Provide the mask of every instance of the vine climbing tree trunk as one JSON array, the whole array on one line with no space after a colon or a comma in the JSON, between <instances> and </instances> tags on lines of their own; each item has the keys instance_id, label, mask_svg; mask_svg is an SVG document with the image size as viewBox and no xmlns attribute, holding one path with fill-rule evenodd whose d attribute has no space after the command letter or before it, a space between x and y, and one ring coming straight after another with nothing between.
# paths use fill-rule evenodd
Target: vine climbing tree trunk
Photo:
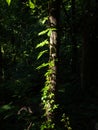
<instances>
[{"instance_id":1,"label":"vine climbing tree trunk","mask_svg":"<svg viewBox=\"0 0 98 130\"><path fill-rule=\"evenodd\" d=\"M49 90L50 89L49 91L51 91L51 93L55 95L57 83L57 70L58 54L58 48L59 50L58 45L59 47L58 43L59 45L58 40L58 27L59 29L58 24L58 19L59 19L57 15L58 15L59 11L58 13L59 5L60 3L55 0L56 1L51 1L49 4L49 22L51 31L49 45L49 61L50 63L49 68L51 71L50 78L49 76L50 80L49 78L50 82L50 86ZM49 117L51 118L53 117L52 113L50 113ZM55 100L54 98L53 100Z\"/></svg>"},{"instance_id":2,"label":"vine climbing tree trunk","mask_svg":"<svg viewBox=\"0 0 98 130\"><path fill-rule=\"evenodd\" d=\"M58 0L50 0L48 4L49 14L49 28L50 32L49 45L49 63L48 76L46 78L46 83L45 87L46 87L45 91L42 93L47 93L46 96L44 106L45 114L46 118L47 122L46 120L47 128L45 129L49 130L53 130L55 128L54 117L55 119L54 113L56 112L54 112L57 107L55 100L57 98L55 98L57 86L57 65L58 61L59 45L59 18L60 6L60 2L62 1ZM46 91L47 89L47 92Z\"/></svg>"}]
</instances>

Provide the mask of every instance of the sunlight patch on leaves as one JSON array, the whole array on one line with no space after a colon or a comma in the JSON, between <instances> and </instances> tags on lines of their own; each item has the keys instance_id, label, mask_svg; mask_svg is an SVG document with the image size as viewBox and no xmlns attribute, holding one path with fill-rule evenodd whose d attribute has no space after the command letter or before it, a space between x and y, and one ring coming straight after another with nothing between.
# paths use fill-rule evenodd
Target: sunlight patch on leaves
<instances>
[{"instance_id":1,"label":"sunlight patch on leaves","mask_svg":"<svg viewBox=\"0 0 98 130\"><path fill-rule=\"evenodd\" d=\"M35 4L30 0L29 1L29 6L32 10L33 9L35 8Z\"/></svg>"},{"instance_id":2,"label":"sunlight patch on leaves","mask_svg":"<svg viewBox=\"0 0 98 130\"><path fill-rule=\"evenodd\" d=\"M44 34L48 33L49 29L45 29L47 30L44 30L39 33L38 32L38 36L44 35Z\"/></svg>"},{"instance_id":3,"label":"sunlight patch on leaves","mask_svg":"<svg viewBox=\"0 0 98 130\"><path fill-rule=\"evenodd\" d=\"M42 47L47 44L49 43L47 42L49 41L45 40L44 41L40 43L35 47L37 48Z\"/></svg>"},{"instance_id":4,"label":"sunlight patch on leaves","mask_svg":"<svg viewBox=\"0 0 98 130\"><path fill-rule=\"evenodd\" d=\"M11 3L11 0L6 0L6 1L8 5L9 7Z\"/></svg>"},{"instance_id":5,"label":"sunlight patch on leaves","mask_svg":"<svg viewBox=\"0 0 98 130\"><path fill-rule=\"evenodd\" d=\"M43 19L40 19L40 21L42 24L46 24L45 23L48 19L48 17L44 17Z\"/></svg>"},{"instance_id":6,"label":"sunlight patch on leaves","mask_svg":"<svg viewBox=\"0 0 98 130\"><path fill-rule=\"evenodd\" d=\"M35 69L39 69L38 70L40 69L48 66L50 64L48 63L44 63L42 64Z\"/></svg>"},{"instance_id":7,"label":"sunlight patch on leaves","mask_svg":"<svg viewBox=\"0 0 98 130\"><path fill-rule=\"evenodd\" d=\"M54 28L50 28L47 34L49 36L50 38L50 36L52 32L52 31L56 31L58 29Z\"/></svg>"},{"instance_id":8,"label":"sunlight patch on leaves","mask_svg":"<svg viewBox=\"0 0 98 130\"><path fill-rule=\"evenodd\" d=\"M49 50L43 50L45 51L41 51L38 56L37 59L37 60L41 58L40 57L48 51Z\"/></svg>"}]
</instances>

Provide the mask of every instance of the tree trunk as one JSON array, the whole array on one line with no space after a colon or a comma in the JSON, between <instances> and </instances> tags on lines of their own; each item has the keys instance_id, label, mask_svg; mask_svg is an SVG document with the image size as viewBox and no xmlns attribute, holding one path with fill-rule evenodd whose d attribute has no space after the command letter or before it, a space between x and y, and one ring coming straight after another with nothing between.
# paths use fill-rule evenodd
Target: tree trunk
<instances>
[{"instance_id":1,"label":"tree trunk","mask_svg":"<svg viewBox=\"0 0 98 130\"><path fill-rule=\"evenodd\" d=\"M49 43L49 72L50 72L48 76L48 84L49 82L48 87L49 87L48 90L47 95L46 104L48 104L45 108L46 118L49 126L50 123L50 126L46 128L48 129L47 130L55 129L54 128L53 126L54 122L54 112L56 108L55 107L57 106L55 101L55 97L57 89L57 64L58 60L59 44L60 44L59 41L59 36L58 38L59 32L59 19L60 3L62 1L56 0L50 0L49 3L49 27L51 31Z\"/></svg>"},{"instance_id":2,"label":"tree trunk","mask_svg":"<svg viewBox=\"0 0 98 130\"><path fill-rule=\"evenodd\" d=\"M91 6L89 2L85 10L86 11L85 15L84 28L84 33L83 37L84 37L83 49L82 66L83 64L82 73L82 89L83 87L85 91L93 95L93 96L97 96L98 98L97 94L98 95L97 93L98 89L98 57L97 59L98 53L98 44L97 42L98 38L97 21L98 17L97 13L98 7L98 3L96 9L93 7L92 9L92 4ZM96 7L96 3L94 3L95 5ZM89 4L90 6L89 8L88 6ZM90 2L92 1L87 1ZM88 13L87 11L88 9Z\"/></svg>"},{"instance_id":3,"label":"tree trunk","mask_svg":"<svg viewBox=\"0 0 98 130\"><path fill-rule=\"evenodd\" d=\"M72 71L76 76L79 72L79 68L78 61L78 53L77 42L76 35L77 31L76 22L76 11L75 2L77 1L73 0L71 1L72 9L72 29L71 30L72 36L71 41L72 39Z\"/></svg>"},{"instance_id":4,"label":"tree trunk","mask_svg":"<svg viewBox=\"0 0 98 130\"><path fill-rule=\"evenodd\" d=\"M1 48L1 44L0 46L0 85L2 82L2 55Z\"/></svg>"},{"instance_id":5,"label":"tree trunk","mask_svg":"<svg viewBox=\"0 0 98 130\"><path fill-rule=\"evenodd\" d=\"M59 55L60 39L59 35L60 33L59 21L60 17L60 5L61 1L59 0L54 0L56 1L51 1L49 4L49 19L50 29L52 29L50 37L49 50L49 58L50 64L52 61L52 65L50 65L50 70L51 68L52 72L50 76L50 80L51 86L53 89L54 90L56 89L57 83L57 71L58 65Z\"/></svg>"}]
</instances>

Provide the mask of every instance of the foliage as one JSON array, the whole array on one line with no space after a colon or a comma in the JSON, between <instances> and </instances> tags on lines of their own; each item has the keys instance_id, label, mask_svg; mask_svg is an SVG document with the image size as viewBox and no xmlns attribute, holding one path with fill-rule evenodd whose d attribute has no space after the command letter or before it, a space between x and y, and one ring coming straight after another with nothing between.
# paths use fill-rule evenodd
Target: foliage
<instances>
[{"instance_id":1,"label":"foliage","mask_svg":"<svg viewBox=\"0 0 98 130\"><path fill-rule=\"evenodd\" d=\"M12 0L6 0L7 4L10 5L11 1Z\"/></svg>"},{"instance_id":2,"label":"foliage","mask_svg":"<svg viewBox=\"0 0 98 130\"><path fill-rule=\"evenodd\" d=\"M65 124L65 128L69 129L67 130L72 130L72 127L71 129L70 124L69 117L67 117L66 118L65 113L63 113L61 121L62 122Z\"/></svg>"}]
</instances>

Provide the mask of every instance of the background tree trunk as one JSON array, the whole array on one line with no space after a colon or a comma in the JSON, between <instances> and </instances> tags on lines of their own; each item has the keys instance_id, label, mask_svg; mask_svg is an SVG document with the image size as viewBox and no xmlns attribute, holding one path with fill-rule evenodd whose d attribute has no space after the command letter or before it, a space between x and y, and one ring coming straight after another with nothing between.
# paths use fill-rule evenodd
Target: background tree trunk
<instances>
[{"instance_id":1,"label":"background tree trunk","mask_svg":"<svg viewBox=\"0 0 98 130\"><path fill-rule=\"evenodd\" d=\"M97 21L98 17L97 12L98 8L98 4L97 3L97 7L96 7L96 2L94 7L92 7L91 3L90 2L92 1L88 1L88 3L85 10L84 25L84 34L83 38L84 36L83 51L83 61L82 78L82 87L86 90L88 91L86 92L92 93L95 97L95 95L97 96L98 94L96 93L98 89L98 57L97 59L98 53L98 44L97 42L98 38ZM94 9L95 7L97 8L95 9ZM89 5L90 7L87 6Z\"/></svg>"},{"instance_id":2,"label":"background tree trunk","mask_svg":"<svg viewBox=\"0 0 98 130\"><path fill-rule=\"evenodd\" d=\"M72 31L71 29L72 36L71 41L72 39L72 72L76 74L79 73L78 60L78 54L77 50L78 52L77 47L77 43L76 34L77 30L76 23L76 13L75 0L73 0L71 1L72 9Z\"/></svg>"},{"instance_id":3,"label":"background tree trunk","mask_svg":"<svg viewBox=\"0 0 98 130\"><path fill-rule=\"evenodd\" d=\"M2 83L2 55L1 48L1 44L0 46L0 83Z\"/></svg>"}]
</instances>

